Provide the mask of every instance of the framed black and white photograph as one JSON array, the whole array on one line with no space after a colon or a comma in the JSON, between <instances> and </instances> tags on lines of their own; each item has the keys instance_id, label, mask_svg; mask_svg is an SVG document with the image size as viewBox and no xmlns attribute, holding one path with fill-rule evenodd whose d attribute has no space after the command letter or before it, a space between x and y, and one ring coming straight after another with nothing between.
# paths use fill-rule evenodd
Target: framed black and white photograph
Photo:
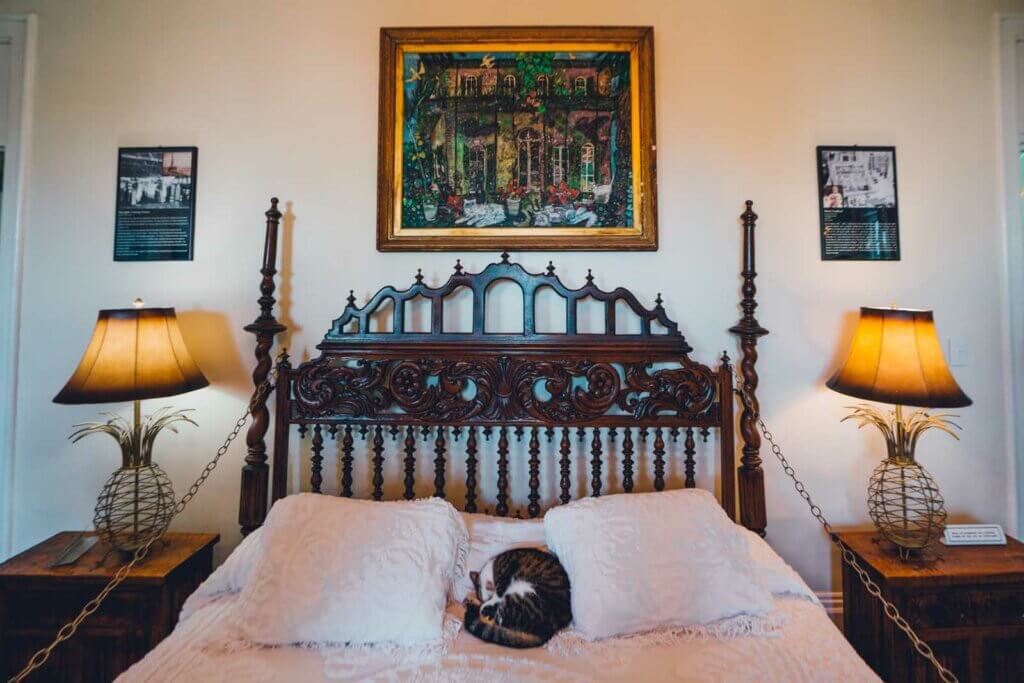
<instances>
[{"instance_id":1,"label":"framed black and white photograph","mask_svg":"<svg viewBox=\"0 0 1024 683\"><path fill-rule=\"evenodd\" d=\"M895 147L818 146L817 151L821 252L821 260L900 260L900 250Z\"/></svg>"},{"instance_id":2,"label":"framed black and white photograph","mask_svg":"<svg viewBox=\"0 0 1024 683\"><path fill-rule=\"evenodd\" d=\"M118 149L114 261L130 261L193 260L197 147L131 147Z\"/></svg>"}]
</instances>

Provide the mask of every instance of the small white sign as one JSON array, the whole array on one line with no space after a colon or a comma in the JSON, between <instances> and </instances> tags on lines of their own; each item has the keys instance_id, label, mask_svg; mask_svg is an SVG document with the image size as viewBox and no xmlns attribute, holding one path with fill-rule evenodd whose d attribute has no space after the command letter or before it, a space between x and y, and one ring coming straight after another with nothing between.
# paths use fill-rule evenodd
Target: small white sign
<instances>
[{"instance_id":1,"label":"small white sign","mask_svg":"<svg viewBox=\"0 0 1024 683\"><path fill-rule=\"evenodd\" d=\"M961 524L957 525L946 525L942 542L948 546L981 545L1007 545L1006 536L1001 526L997 524Z\"/></svg>"}]
</instances>

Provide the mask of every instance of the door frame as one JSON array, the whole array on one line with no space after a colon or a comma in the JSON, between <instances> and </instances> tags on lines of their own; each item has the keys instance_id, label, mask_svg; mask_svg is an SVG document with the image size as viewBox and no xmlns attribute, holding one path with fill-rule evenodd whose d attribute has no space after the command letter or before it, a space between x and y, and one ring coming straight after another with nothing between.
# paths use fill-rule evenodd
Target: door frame
<instances>
[{"instance_id":1,"label":"door frame","mask_svg":"<svg viewBox=\"0 0 1024 683\"><path fill-rule=\"evenodd\" d=\"M15 435L18 380L17 376L21 301L21 277L29 152L31 139L33 92L36 56L37 19L34 14L0 14L0 40L12 43L10 111L8 117L10 131L5 156L4 198L0 210L0 560L9 557L13 546Z\"/></svg>"},{"instance_id":2,"label":"door frame","mask_svg":"<svg viewBox=\"0 0 1024 683\"><path fill-rule=\"evenodd\" d=\"M998 101L997 114L999 118L998 153L1001 181L997 185L1004 238L1004 273L1007 296L1005 308L1004 363L1009 378L1005 390L1006 435L1011 455L1010 466L1014 473L1015 484L1010 490L1010 531L1019 534L1024 527L1024 223L1022 211L1020 152L1024 147L1024 112L1020 111L1024 98L1019 85L1024 79L1024 73L1019 73L1017 43L1024 45L1024 14L998 14L995 27L998 47Z\"/></svg>"}]
</instances>

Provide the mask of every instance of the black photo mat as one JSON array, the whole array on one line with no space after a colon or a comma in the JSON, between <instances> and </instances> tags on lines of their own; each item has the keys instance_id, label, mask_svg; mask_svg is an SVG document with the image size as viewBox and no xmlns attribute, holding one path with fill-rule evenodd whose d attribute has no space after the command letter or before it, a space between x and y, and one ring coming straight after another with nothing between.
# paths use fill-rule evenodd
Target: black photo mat
<instances>
[{"instance_id":1,"label":"black photo mat","mask_svg":"<svg viewBox=\"0 0 1024 683\"><path fill-rule=\"evenodd\" d=\"M193 259L197 147L126 147L118 149L117 184L114 250L114 261L184 261Z\"/></svg>"},{"instance_id":2,"label":"black photo mat","mask_svg":"<svg viewBox=\"0 0 1024 683\"><path fill-rule=\"evenodd\" d=\"M900 260L900 246L895 148L891 146L818 146L816 155L820 222L821 260Z\"/></svg>"}]
</instances>

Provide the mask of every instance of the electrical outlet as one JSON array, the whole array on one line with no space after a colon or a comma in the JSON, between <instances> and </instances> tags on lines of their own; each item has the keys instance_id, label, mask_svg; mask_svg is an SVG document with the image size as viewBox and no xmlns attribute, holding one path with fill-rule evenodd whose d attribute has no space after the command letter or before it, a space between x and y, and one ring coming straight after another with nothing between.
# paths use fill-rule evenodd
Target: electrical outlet
<instances>
[{"instance_id":1,"label":"electrical outlet","mask_svg":"<svg viewBox=\"0 0 1024 683\"><path fill-rule=\"evenodd\" d=\"M947 354L950 367L966 367L969 363L969 355L967 345L963 340L948 339L947 344Z\"/></svg>"}]
</instances>

